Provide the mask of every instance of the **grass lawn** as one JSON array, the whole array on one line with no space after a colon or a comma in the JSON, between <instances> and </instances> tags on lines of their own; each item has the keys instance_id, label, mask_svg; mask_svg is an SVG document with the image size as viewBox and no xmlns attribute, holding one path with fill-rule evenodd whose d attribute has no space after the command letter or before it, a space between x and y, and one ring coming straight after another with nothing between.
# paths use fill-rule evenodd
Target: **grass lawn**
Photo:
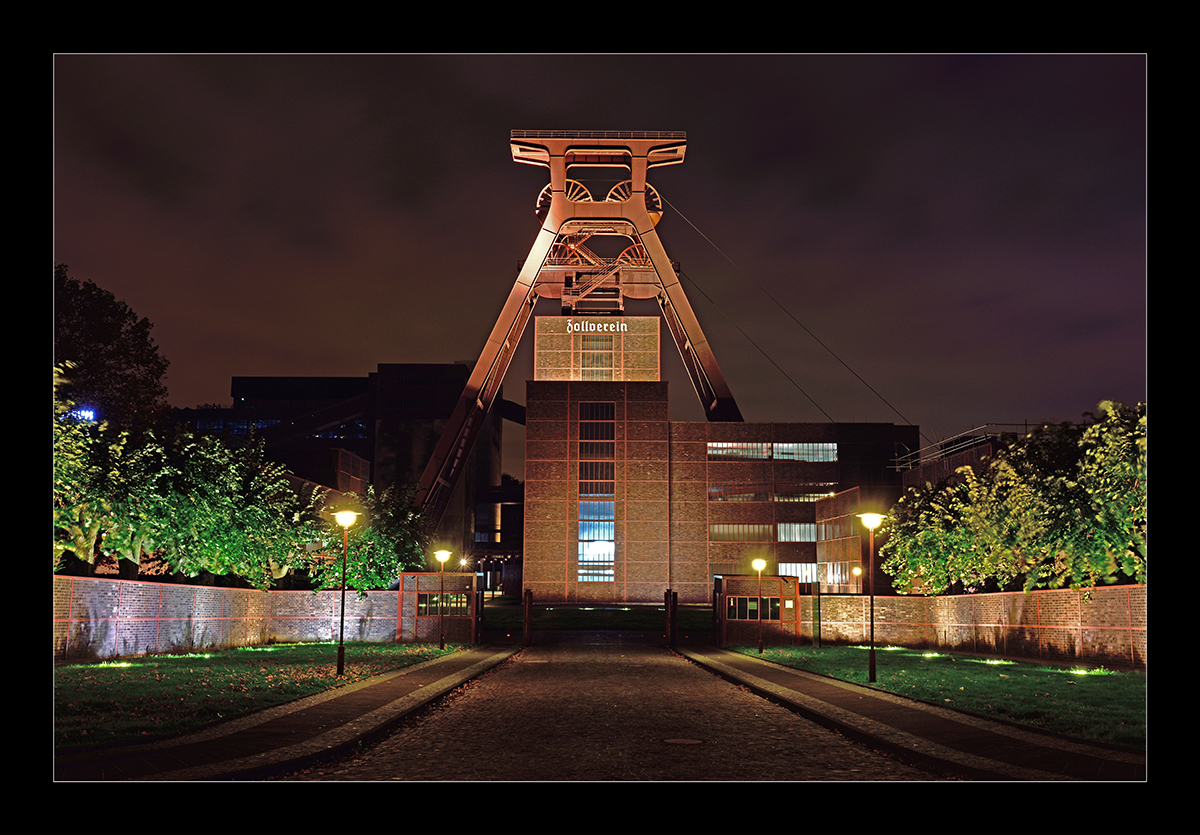
<instances>
[{"instance_id":1,"label":"grass lawn","mask_svg":"<svg viewBox=\"0 0 1200 835\"><path fill-rule=\"evenodd\" d=\"M889 692L1077 738L1136 748L1146 746L1147 674L1047 664L895 647L876 647L876 687ZM811 647L765 647L763 659L860 684L868 684L868 650L866 646L829 646L818 650ZM757 656L757 647L736 647L736 651Z\"/></svg>"},{"instance_id":2,"label":"grass lawn","mask_svg":"<svg viewBox=\"0 0 1200 835\"><path fill-rule=\"evenodd\" d=\"M427 644L347 643L345 647L345 677L336 677L336 643L321 643L272 645L180 655L161 655L59 666L54 670L55 748L127 742L197 729L214 721L231 718L434 658L461 648L451 645L444 651Z\"/></svg>"},{"instance_id":3,"label":"grass lawn","mask_svg":"<svg viewBox=\"0 0 1200 835\"><path fill-rule=\"evenodd\" d=\"M444 653L426 644L347 643L345 678L336 678L336 643L274 645L182 655L153 656L60 666L54 671L55 748L127 742L182 732L428 660ZM1146 675L889 647L877 649L877 687L904 696L1024 724L1063 735L1136 748L1145 747ZM534 611L534 630L574 629L662 631L664 614L659 606L619 608L543 607ZM830 645L817 651L810 647L766 647L765 659L856 683L867 684L867 648ZM523 613L520 605L488 605L484 619L486 628L520 633ZM705 632L711 625L709 608L680 608L679 631ZM757 648L734 648L756 656Z\"/></svg>"}]
</instances>

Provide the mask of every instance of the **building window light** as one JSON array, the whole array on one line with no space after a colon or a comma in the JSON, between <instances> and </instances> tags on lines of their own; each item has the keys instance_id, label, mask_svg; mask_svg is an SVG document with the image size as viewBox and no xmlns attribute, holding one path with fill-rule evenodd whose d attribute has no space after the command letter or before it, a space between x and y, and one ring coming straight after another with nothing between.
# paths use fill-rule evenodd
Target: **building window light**
<instances>
[{"instance_id":1,"label":"building window light","mask_svg":"<svg viewBox=\"0 0 1200 835\"><path fill-rule=\"evenodd\" d=\"M581 403L579 407L579 428L578 537L576 577L578 582L612 582L615 578L615 440L615 402L602 403Z\"/></svg>"},{"instance_id":2,"label":"building window light","mask_svg":"<svg viewBox=\"0 0 1200 835\"><path fill-rule=\"evenodd\" d=\"M759 620L761 611L763 620L780 620L780 597L757 597L731 596L726 599L726 620Z\"/></svg>"},{"instance_id":3,"label":"building window light","mask_svg":"<svg viewBox=\"0 0 1200 835\"><path fill-rule=\"evenodd\" d=\"M778 542L817 542L817 527L815 523L778 523Z\"/></svg>"}]
</instances>

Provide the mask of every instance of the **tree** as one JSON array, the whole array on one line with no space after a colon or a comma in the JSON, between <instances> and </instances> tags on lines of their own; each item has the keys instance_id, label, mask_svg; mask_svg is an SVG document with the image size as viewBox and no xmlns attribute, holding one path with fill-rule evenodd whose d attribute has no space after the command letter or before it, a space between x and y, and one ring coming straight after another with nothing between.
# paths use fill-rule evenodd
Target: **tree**
<instances>
[{"instance_id":1,"label":"tree","mask_svg":"<svg viewBox=\"0 0 1200 835\"><path fill-rule=\"evenodd\" d=\"M136 577L144 555L159 553L173 570L191 577L232 574L259 588L266 588L281 567L303 562L307 544L325 535L316 511L322 498L320 491L295 488L285 468L266 460L262 441L254 439L244 447L229 447L218 439L168 427L165 444L149 428L137 436L79 416L74 403L59 396L64 374L56 367L54 409L54 566L57 571L72 557L92 572L99 553L115 555L123 575Z\"/></svg>"},{"instance_id":2,"label":"tree","mask_svg":"<svg viewBox=\"0 0 1200 835\"><path fill-rule=\"evenodd\" d=\"M54 268L54 362L58 367L70 362L73 367L63 386L63 397L78 404L95 406L108 424L124 430L152 425L155 417L165 409L167 392L164 380L169 363L159 355L158 349L150 334L153 325L147 319L138 317L128 305L90 281L80 281L69 277L67 265L59 264Z\"/></svg>"},{"instance_id":3,"label":"tree","mask_svg":"<svg viewBox=\"0 0 1200 835\"><path fill-rule=\"evenodd\" d=\"M393 485L379 492L370 485L361 500L364 515L349 529L347 547L347 586L361 592L389 587L403 571L420 568L424 563L428 538L424 517L415 500L416 490L414 485ZM329 521L327 525L325 560L314 566L314 588L323 589L340 587L343 536L341 527Z\"/></svg>"},{"instance_id":4,"label":"tree","mask_svg":"<svg viewBox=\"0 0 1200 835\"><path fill-rule=\"evenodd\" d=\"M106 480L104 469L96 463L97 452L106 442L104 425L84 418L75 412L73 403L60 397L64 382L63 372L71 370L69 365L54 368L53 442L54 446L53 467L54 492L53 499L54 548L53 565L57 570L68 555L89 566L94 566L98 541L111 516L111 504L103 491L95 488Z\"/></svg>"},{"instance_id":5,"label":"tree","mask_svg":"<svg viewBox=\"0 0 1200 835\"><path fill-rule=\"evenodd\" d=\"M1027 590L1068 585L1077 588L1131 579L1145 583L1145 517L1146 499L1144 406L1130 407L1108 402L1099 404L1103 419L1091 417L1083 425L1046 425L1011 445L978 473L971 467L959 468L953 481L907 491L883 523L888 539L880 549L885 569L902 589L928 594L942 594L959 584L968 590L994 581L1001 587L1017 586Z\"/></svg>"},{"instance_id":6,"label":"tree","mask_svg":"<svg viewBox=\"0 0 1200 835\"><path fill-rule=\"evenodd\" d=\"M319 491L295 489L285 468L266 459L263 441L254 438L244 447L230 447L215 438L180 430L167 448L172 482L159 544L172 569L194 578L204 574L235 575L256 588L267 588L282 570L303 560L307 543L322 535L316 511L322 497Z\"/></svg>"},{"instance_id":7,"label":"tree","mask_svg":"<svg viewBox=\"0 0 1200 835\"><path fill-rule=\"evenodd\" d=\"M1112 400L1100 403L1101 419L1087 429L1081 442L1080 484L1090 498L1091 517L1088 525L1091 561L1096 568L1103 564L1106 571L1116 570L1140 583L1146 583L1147 469L1146 411L1143 403L1132 408Z\"/></svg>"}]
</instances>

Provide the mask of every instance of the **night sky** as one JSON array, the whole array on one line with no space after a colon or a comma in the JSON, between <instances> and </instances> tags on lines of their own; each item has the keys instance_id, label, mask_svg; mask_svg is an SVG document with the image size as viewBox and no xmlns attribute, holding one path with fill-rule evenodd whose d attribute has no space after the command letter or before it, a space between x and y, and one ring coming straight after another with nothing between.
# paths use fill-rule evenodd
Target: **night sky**
<instances>
[{"instance_id":1,"label":"night sky","mask_svg":"<svg viewBox=\"0 0 1200 835\"><path fill-rule=\"evenodd\" d=\"M508 141L512 129L684 130L689 138L685 163L651 171L650 181L669 204L658 229L746 421L878 421L917 424L930 442L985 424L1077 420L1104 398L1146 400L1146 56L158 56L60 55L54 57L54 262L110 291L154 324L153 336L171 365L167 381L172 405L231 404L231 376L366 376L380 363L475 361L537 232L534 204L549 172L512 162ZM703 419L671 344L666 346L675 420ZM504 396L522 403L532 355L527 346L508 377Z\"/></svg>"}]
</instances>

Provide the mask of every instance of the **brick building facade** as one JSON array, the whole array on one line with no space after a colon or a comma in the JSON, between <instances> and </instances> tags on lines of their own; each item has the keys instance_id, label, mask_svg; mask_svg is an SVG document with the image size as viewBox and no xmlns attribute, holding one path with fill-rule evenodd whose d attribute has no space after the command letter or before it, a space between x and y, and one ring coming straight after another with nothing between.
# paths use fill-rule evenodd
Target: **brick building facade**
<instances>
[{"instance_id":1,"label":"brick building facade","mask_svg":"<svg viewBox=\"0 0 1200 835\"><path fill-rule=\"evenodd\" d=\"M849 590L844 578L819 573L818 542L822 526L817 514L818 502L857 487L856 500L884 511L899 494L899 475L888 465L899 453L916 447L917 428L886 424L798 424L723 422L671 422L668 413L667 383L658 380L658 319L630 317L546 317L536 322L535 379L526 385L524 585L540 601L583 603L658 602L669 588L685 603L710 602L714 575L749 573L752 559L766 558L769 574L790 574L806 583L838 580L836 591Z\"/></svg>"}]
</instances>

